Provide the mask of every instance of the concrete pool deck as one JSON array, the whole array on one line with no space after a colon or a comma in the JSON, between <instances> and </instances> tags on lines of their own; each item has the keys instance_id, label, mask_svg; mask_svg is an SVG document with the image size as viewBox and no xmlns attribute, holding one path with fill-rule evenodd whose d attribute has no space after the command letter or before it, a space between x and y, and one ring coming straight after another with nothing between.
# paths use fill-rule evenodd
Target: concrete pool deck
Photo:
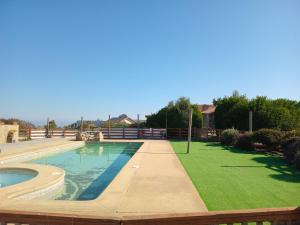
<instances>
[{"instance_id":1,"label":"concrete pool deck","mask_svg":"<svg viewBox=\"0 0 300 225\"><path fill-rule=\"evenodd\" d=\"M71 215L80 215L99 216L107 218L119 218L130 215L145 215L171 213L185 213L206 212L207 209L190 179L173 150L169 142L164 140L104 140L108 142L145 142L134 156L129 161L99 197L91 201L72 201L50 200L29 200L3 199L0 203L0 209L5 210L14 210L53 213L61 213ZM38 151L26 149L26 154L31 154L31 151ZM24 152L18 152L14 157L20 154L24 154ZM0 162L3 157L8 157L0 155ZM26 185L22 183L14 186Z\"/></svg>"}]
</instances>

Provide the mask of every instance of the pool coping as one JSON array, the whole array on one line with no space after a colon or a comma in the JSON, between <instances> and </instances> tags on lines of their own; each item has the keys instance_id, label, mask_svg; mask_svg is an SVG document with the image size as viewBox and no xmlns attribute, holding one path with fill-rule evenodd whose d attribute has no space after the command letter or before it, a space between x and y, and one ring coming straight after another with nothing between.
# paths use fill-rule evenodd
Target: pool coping
<instances>
[{"instance_id":1,"label":"pool coping","mask_svg":"<svg viewBox=\"0 0 300 225\"><path fill-rule=\"evenodd\" d=\"M119 218L130 215L149 215L154 214L183 213L206 212L207 209L168 141L162 140L125 140L105 140L105 142L143 142L142 146L137 151L103 192L103 193L94 200L86 201L45 200L34 199L30 201L5 198L0 204L0 209L7 210L27 210L35 212L60 213L71 215L75 215L100 216L104 218ZM61 145L47 150L47 154L66 150L68 145ZM30 151L25 154L33 154ZM9 165L10 163L4 164Z\"/></svg>"},{"instance_id":2,"label":"pool coping","mask_svg":"<svg viewBox=\"0 0 300 225\"><path fill-rule=\"evenodd\" d=\"M28 170L36 172L37 174L36 176L30 179L23 182L8 186L0 189L0 196L1 200L6 199L30 200L37 197L46 199L50 197L59 191L63 189L64 182L65 172L64 170L57 167L52 166L48 166L36 164L26 163L17 163L15 164L11 163L9 164L0 166L0 170L3 169L14 169L22 171L23 170Z\"/></svg>"}]
</instances>

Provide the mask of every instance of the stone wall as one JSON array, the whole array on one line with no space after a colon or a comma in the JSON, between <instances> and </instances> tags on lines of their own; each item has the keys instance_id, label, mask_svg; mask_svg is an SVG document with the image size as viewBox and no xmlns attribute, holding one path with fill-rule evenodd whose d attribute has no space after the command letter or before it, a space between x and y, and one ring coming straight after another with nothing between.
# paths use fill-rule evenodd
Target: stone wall
<instances>
[{"instance_id":1,"label":"stone wall","mask_svg":"<svg viewBox=\"0 0 300 225\"><path fill-rule=\"evenodd\" d=\"M19 125L8 125L0 124L0 144L7 143L8 141L11 142L16 142L18 141L19 131Z\"/></svg>"}]
</instances>

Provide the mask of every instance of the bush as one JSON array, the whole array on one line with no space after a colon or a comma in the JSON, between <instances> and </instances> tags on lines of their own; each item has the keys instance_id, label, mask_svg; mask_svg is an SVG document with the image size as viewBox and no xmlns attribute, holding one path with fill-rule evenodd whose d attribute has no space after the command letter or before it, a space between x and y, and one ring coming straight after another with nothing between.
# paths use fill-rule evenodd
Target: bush
<instances>
[{"instance_id":1,"label":"bush","mask_svg":"<svg viewBox=\"0 0 300 225\"><path fill-rule=\"evenodd\" d=\"M235 146L240 149L245 150L253 150L253 135L250 133L247 133L239 135L236 143Z\"/></svg>"},{"instance_id":2,"label":"bush","mask_svg":"<svg viewBox=\"0 0 300 225\"><path fill-rule=\"evenodd\" d=\"M282 144L283 150L284 155L289 164L294 164L297 157L298 164L300 167L300 137L294 137L289 139L288 139Z\"/></svg>"},{"instance_id":3,"label":"bush","mask_svg":"<svg viewBox=\"0 0 300 225\"><path fill-rule=\"evenodd\" d=\"M298 151L295 157L294 166L295 164L296 169L300 170L300 151Z\"/></svg>"},{"instance_id":4,"label":"bush","mask_svg":"<svg viewBox=\"0 0 300 225\"><path fill-rule=\"evenodd\" d=\"M290 131L282 132L282 143L286 141L285 140L292 138L297 136L297 134L296 130L292 130L294 131Z\"/></svg>"},{"instance_id":5,"label":"bush","mask_svg":"<svg viewBox=\"0 0 300 225\"><path fill-rule=\"evenodd\" d=\"M227 129L223 131L221 137L221 143L225 145L232 146L236 144L239 134L238 130L234 129Z\"/></svg>"},{"instance_id":6,"label":"bush","mask_svg":"<svg viewBox=\"0 0 300 225\"><path fill-rule=\"evenodd\" d=\"M282 134L279 130L267 129L261 129L253 133L253 141L256 142L260 143L270 148L275 148L279 146L281 144Z\"/></svg>"}]
</instances>

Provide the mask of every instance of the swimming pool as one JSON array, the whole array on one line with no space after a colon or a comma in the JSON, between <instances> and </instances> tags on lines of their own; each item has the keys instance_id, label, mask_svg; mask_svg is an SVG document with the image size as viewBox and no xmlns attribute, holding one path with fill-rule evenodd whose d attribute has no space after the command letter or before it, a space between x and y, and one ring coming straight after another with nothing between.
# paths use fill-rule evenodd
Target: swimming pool
<instances>
[{"instance_id":1,"label":"swimming pool","mask_svg":"<svg viewBox=\"0 0 300 225\"><path fill-rule=\"evenodd\" d=\"M54 199L60 200L92 200L98 197L115 177L122 168L142 145L140 142L109 142L105 143L93 143L85 144L85 146L75 149L41 158L30 161L32 163L57 166L65 170L66 175L65 178L65 187L63 192Z\"/></svg>"},{"instance_id":2,"label":"swimming pool","mask_svg":"<svg viewBox=\"0 0 300 225\"><path fill-rule=\"evenodd\" d=\"M0 169L0 188L6 187L12 185L26 181L31 179L37 175L38 174L36 171L23 169L14 169L11 168L7 169Z\"/></svg>"}]
</instances>

